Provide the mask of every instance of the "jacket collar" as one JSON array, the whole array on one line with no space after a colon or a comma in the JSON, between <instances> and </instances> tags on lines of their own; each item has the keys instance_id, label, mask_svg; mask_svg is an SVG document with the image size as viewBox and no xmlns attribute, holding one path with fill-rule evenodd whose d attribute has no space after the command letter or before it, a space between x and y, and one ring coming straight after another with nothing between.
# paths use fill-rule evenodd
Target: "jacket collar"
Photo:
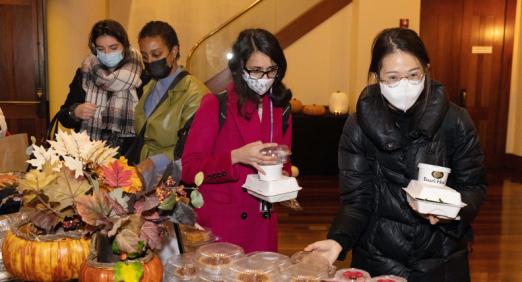
<instances>
[{"instance_id":1,"label":"jacket collar","mask_svg":"<svg viewBox=\"0 0 522 282\"><path fill-rule=\"evenodd\" d=\"M227 87L228 96L227 101L227 109L232 113L230 118L235 122L236 126L242 137L245 144L261 140L260 127L260 123L259 119L257 115L257 105L249 101L248 100L244 106L246 112L251 113L252 117L248 120L240 115L239 110L237 105L238 101L238 97L233 83L230 83Z\"/></svg>"},{"instance_id":2,"label":"jacket collar","mask_svg":"<svg viewBox=\"0 0 522 282\"><path fill-rule=\"evenodd\" d=\"M361 94L357 104L357 119L362 129L365 133L381 150L392 151L400 148L402 136L399 130L395 125L390 112L391 111L380 92L380 88L378 84L374 84L365 88ZM424 92L415 108L412 116L414 120L413 128L408 135L412 139L417 139L423 137L431 139L439 128L446 113L449 106L449 102L444 88L439 82L431 81L431 87L429 97Z\"/></svg>"}]
</instances>

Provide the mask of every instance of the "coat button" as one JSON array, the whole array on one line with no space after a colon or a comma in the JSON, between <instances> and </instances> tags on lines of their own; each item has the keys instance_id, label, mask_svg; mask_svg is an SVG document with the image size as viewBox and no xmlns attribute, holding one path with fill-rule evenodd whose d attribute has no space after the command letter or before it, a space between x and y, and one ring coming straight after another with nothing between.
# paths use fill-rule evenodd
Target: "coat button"
<instances>
[{"instance_id":1,"label":"coat button","mask_svg":"<svg viewBox=\"0 0 522 282\"><path fill-rule=\"evenodd\" d=\"M241 215L241 219L245 220L247 217L247 213L246 212L242 212Z\"/></svg>"}]
</instances>

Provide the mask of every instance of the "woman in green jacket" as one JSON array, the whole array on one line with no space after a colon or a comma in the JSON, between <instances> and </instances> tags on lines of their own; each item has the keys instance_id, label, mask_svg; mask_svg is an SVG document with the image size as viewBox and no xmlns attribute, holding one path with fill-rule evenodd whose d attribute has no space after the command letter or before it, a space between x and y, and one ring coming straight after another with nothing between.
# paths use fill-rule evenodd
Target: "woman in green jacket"
<instances>
[{"instance_id":1,"label":"woman in green jacket","mask_svg":"<svg viewBox=\"0 0 522 282\"><path fill-rule=\"evenodd\" d=\"M144 142L140 155L139 162L151 157L157 169L164 166L174 160L174 149L178 141L178 132L198 109L202 96L209 92L208 88L200 81L193 76L185 72L177 63L179 56L179 42L175 31L168 23L159 21L151 21L144 26L139 34L139 47L144 60L145 71L151 78L148 84L144 86L143 94L135 110L135 123L136 133L140 132L145 124Z\"/></svg>"}]
</instances>

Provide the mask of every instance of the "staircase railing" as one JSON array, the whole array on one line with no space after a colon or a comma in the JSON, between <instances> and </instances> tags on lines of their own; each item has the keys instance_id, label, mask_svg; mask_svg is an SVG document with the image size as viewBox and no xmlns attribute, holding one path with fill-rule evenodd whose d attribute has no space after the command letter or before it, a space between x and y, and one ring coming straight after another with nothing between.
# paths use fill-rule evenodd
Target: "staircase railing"
<instances>
[{"instance_id":1,"label":"staircase railing","mask_svg":"<svg viewBox=\"0 0 522 282\"><path fill-rule=\"evenodd\" d=\"M274 33L279 40L283 48L286 48L341 9L353 1L351 0L256 0L247 7L201 38L191 49L186 61L186 68L197 77L206 82L207 86L214 92L218 92L224 89L231 76L227 66L228 62L227 57L231 55L230 50L240 31L247 28L264 28Z\"/></svg>"}]
</instances>

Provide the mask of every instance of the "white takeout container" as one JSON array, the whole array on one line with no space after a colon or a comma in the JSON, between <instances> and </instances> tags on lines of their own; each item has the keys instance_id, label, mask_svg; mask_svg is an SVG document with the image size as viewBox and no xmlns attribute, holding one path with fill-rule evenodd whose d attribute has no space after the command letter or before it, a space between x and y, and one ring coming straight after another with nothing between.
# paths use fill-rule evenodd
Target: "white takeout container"
<instances>
[{"instance_id":1,"label":"white takeout container","mask_svg":"<svg viewBox=\"0 0 522 282\"><path fill-rule=\"evenodd\" d=\"M462 203L461 198L461 194L457 191L447 186L440 186L413 180L412 179L405 189L408 193L412 195L417 199L443 203L448 204L458 205Z\"/></svg>"},{"instance_id":2,"label":"white takeout container","mask_svg":"<svg viewBox=\"0 0 522 282\"><path fill-rule=\"evenodd\" d=\"M448 176L451 171L451 169L445 167L427 164L423 163L419 163L418 166L419 169L418 174L418 180L424 182L440 186L445 186L447 181Z\"/></svg>"},{"instance_id":3,"label":"white takeout container","mask_svg":"<svg viewBox=\"0 0 522 282\"><path fill-rule=\"evenodd\" d=\"M258 174L251 174L247 176L245 183L241 186L248 190L248 193L258 198L266 201L272 203L284 201L294 199L297 197L298 192L301 188L294 177L282 176L279 180L269 181L263 181L259 178Z\"/></svg>"},{"instance_id":4,"label":"white takeout container","mask_svg":"<svg viewBox=\"0 0 522 282\"><path fill-rule=\"evenodd\" d=\"M416 211L422 214L430 214L455 219L462 207L466 206L466 204L460 201L460 192L459 195L459 201L458 203L452 200L453 203L446 203L441 199L448 199L447 195L454 196L454 191L450 194L446 194L442 192L436 196L438 191L433 189L439 189L443 191L449 192L451 188L445 186L446 189L439 187L430 186L418 181L412 180L408 186L408 187L402 189L406 192L408 202ZM422 191L435 192L436 193L427 193Z\"/></svg>"}]
</instances>

